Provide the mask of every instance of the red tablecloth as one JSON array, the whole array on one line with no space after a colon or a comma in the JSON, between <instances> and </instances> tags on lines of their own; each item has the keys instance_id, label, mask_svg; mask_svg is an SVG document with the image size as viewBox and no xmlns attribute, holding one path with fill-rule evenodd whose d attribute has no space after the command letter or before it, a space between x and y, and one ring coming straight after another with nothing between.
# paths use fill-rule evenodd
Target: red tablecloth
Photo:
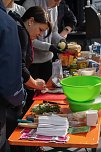
<instances>
[{"instance_id":1,"label":"red tablecloth","mask_svg":"<svg viewBox=\"0 0 101 152\"><path fill-rule=\"evenodd\" d=\"M56 94L44 93L46 94L41 94L33 98L33 100L51 100L49 101L53 100L56 101L61 100L65 100L66 98L67 97L63 94Z\"/></svg>"}]
</instances>

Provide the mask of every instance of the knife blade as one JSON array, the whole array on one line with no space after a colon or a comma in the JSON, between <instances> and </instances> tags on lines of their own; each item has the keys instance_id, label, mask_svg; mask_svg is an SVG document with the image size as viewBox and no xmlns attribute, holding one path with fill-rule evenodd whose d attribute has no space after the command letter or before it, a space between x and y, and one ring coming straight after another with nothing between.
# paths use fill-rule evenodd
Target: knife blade
<instances>
[{"instance_id":1,"label":"knife blade","mask_svg":"<svg viewBox=\"0 0 101 152\"><path fill-rule=\"evenodd\" d=\"M43 103L55 104L60 105L68 105L65 103L60 103L52 101L49 101L43 100Z\"/></svg>"}]
</instances>

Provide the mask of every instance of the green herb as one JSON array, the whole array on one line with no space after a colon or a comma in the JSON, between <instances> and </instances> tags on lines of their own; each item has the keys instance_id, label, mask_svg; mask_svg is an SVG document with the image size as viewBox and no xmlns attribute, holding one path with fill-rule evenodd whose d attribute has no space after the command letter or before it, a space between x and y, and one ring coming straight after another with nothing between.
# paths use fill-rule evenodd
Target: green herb
<instances>
[{"instance_id":1,"label":"green herb","mask_svg":"<svg viewBox=\"0 0 101 152\"><path fill-rule=\"evenodd\" d=\"M34 106L31 111L37 114L41 114L45 113L54 112L59 113L60 111L60 106L57 104L56 104L42 103L41 104Z\"/></svg>"}]
</instances>

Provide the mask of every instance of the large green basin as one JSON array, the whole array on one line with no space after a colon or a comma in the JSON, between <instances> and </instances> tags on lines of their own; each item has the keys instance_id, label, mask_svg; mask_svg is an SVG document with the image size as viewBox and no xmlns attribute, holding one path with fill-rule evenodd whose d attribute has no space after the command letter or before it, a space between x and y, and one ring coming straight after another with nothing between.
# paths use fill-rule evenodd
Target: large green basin
<instances>
[{"instance_id":1,"label":"large green basin","mask_svg":"<svg viewBox=\"0 0 101 152\"><path fill-rule=\"evenodd\" d=\"M101 97L97 97L99 98L95 98L97 99L90 102L81 102L81 103L76 101L68 100L69 104L69 106L72 112L76 112L90 110L97 110L101 109Z\"/></svg>"},{"instance_id":2,"label":"large green basin","mask_svg":"<svg viewBox=\"0 0 101 152\"><path fill-rule=\"evenodd\" d=\"M66 98L76 101L81 102L94 100L96 97L100 95L101 85L101 78L96 76L70 76L72 77L68 77L61 80L60 83L61 83L64 94L68 97Z\"/></svg>"}]
</instances>

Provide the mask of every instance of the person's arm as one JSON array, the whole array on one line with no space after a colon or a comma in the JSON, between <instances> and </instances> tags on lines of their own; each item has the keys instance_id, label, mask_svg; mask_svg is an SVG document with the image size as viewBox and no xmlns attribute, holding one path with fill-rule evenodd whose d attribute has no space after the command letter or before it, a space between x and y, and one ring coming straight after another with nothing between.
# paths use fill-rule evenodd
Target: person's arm
<instances>
[{"instance_id":1,"label":"person's arm","mask_svg":"<svg viewBox=\"0 0 101 152\"><path fill-rule=\"evenodd\" d=\"M27 65L26 61L28 46L28 36L26 32L23 28L19 26L18 30L20 41L22 53L22 76L24 80L24 84L29 88L42 90L43 88L44 90L45 85L45 81L41 79L37 79L35 80L32 78L28 69L26 66Z\"/></svg>"},{"instance_id":2,"label":"person's arm","mask_svg":"<svg viewBox=\"0 0 101 152\"><path fill-rule=\"evenodd\" d=\"M64 25L65 27L68 26L72 28L73 31L77 23L77 20L75 16L68 6L66 5L64 5L64 11L65 9L64 14L64 19L63 17L64 21Z\"/></svg>"},{"instance_id":3,"label":"person's arm","mask_svg":"<svg viewBox=\"0 0 101 152\"><path fill-rule=\"evenodd\" d=\"M60 32L60 35L66 39L68 34L72 31L72 27L71 26L67 26L62 30L64 31Z\"/></svg>"},{"instance_id":4,"label":"person's arm","mask_svg":"<svg viewBox=\"0 0 101 152\"><path fill-rule=\"evenodd\" d=\"M32 41L33 45L34 48L38 48L37 49L46 51L50 49L49 48L51 44L50 43L41 41L41 40L36 39Z\"/></svg>"},{"instance_id":5,"label":"person's arm","mask_svg":"<svg viewBox=\"0 0 101 152\"><path fill-rule=\"evenodd\" d=\"M28 80L30 77L30 73L27 68L26 65L26 57L28 42L28 37L26 33L26 32L23 27L19 26L18 27L18 32L21 46L22 56L22 76L24 80L24 84L27 80L28 82Z\"/></svg>"},{"instance_id":6,"label":"person's arm","mask_svg":"<svg viewBox=\"0 0 101 152\"><path fill-rule=\"evenodd\" d=\"M36 80L32 78L31 74L30 77L26 83L24 83L28 88L41 90L44 89L45 89L46 85L44 80L40 79L36 79Z\"/></svg>"},{"instance_id":7,"label":"person's arm","mask_svg":"<svg viewBox=\"0 0 101 152\"><path fill-rule=\"evenodd\" d=\"M54 14L52 14L54 17L53 29L52 36L52 42L53 44L56 43L54 44L60 43L58 42L62 39L66 39L65 38L61 36L58 32L57 19L58 21L58 11L56 6L54 9L53 7L53 12L52 13Z\"/></svg>"},{"instance_id":8,"label":"person's arm","mask_svg":"<svg viewBox=\"0 0 101 152\"><path fill-rule=\"evenodd\" d=\"M64 2L66 1L62 1L58 7L58 27L59 29L58 30L61 36L65 37L66 38L69 33L73 30L74 30L75 25L76 27L77 22L76 18L73 13L69 8L69 6Z\"/></svg>"}]
</instances>

